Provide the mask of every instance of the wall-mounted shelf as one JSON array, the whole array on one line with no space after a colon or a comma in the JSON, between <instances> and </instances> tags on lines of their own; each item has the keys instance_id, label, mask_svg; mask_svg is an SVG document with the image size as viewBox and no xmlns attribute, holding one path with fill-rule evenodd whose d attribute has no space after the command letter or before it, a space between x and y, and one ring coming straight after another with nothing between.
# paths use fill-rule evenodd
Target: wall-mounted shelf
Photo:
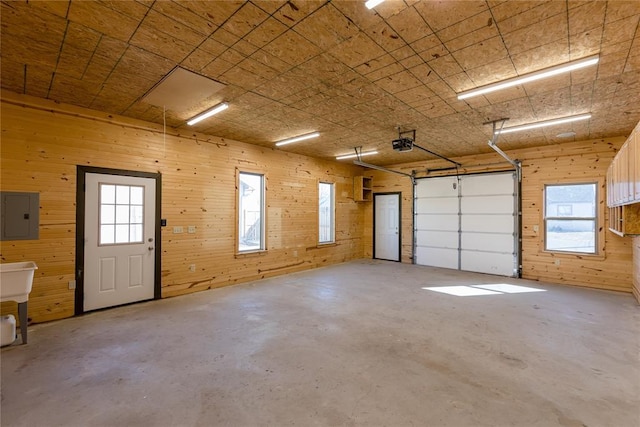
<instances>
[{"instance_id":1,"label":"wall-mounted shelf","mask_svg":"<svg viewBox=\"0 0 640 427\"><path fill-rule=\"evenodd\" d=\"M607 204L609 208L609 230L621 236L633 234L640 234L640 122L616 155L607 172Z\"/></svg>"},{"instance_id":2,"label":"wall-mounted shelf","mask_svg":"<svg viewBox=\"0 0 640 427\"><path fill-rule=\"evenodd\" d=\"M620 206L640 202L640 123L634 130L616 155L608 169L607 174L607 204L609 207Z\"/></svg>"},{"instance_id":3,"label":"wall-mounted shelf","mask_svg":"<svg viewBox=\"0 0 640 427\"><path fill-rule=\"evenodd\" d=\"M363 176L355 176L354 179L353 197L354 201L371 201L373 196L372 183L372 178Z\"/></svg>"},{"instance_id":4,"label":"wall-mounted shelf","mask_svg":"<svg viewBox=\"0 0 640 427\"><path fill-rule=\"evenodd\" d=\"M609 208L609 230L621 236L640 234L640 203L634 203L636 204L613 207Z\"/></svg>"}]
</instances>

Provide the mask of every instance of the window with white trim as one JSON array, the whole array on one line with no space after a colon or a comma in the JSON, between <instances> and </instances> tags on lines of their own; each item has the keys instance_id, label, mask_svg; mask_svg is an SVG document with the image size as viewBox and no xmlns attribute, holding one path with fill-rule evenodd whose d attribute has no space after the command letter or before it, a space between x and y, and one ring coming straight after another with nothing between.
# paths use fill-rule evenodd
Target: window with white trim
<instances>
[{"instance_id":1,"label":"window with white trim","mask_svg":"<svg viewBox=\"0 0 640 427\"><path fill-rule=\"evenodd\" d=\"M111 245L137 243L143 243L144 209L144 186L119 185L100 183L99 195L100 199L99 226L99 245Z\"/></svg>"},{"instance_id":2,"label":"window with white trim","mask_svg":"<svg viewBox=\"0 0 640 427\"><path fill-rule=\"evenodd\" d=\"M597 208L598 204L597 183L581 183L579 184L561 184L545 185L544 198L545 250L561 252L597 254L597 234L598 227Z\"/></svg>"},{"instance_id":3,"label":"window with white trim","mask_svg":"<svg viewBox=\"0 0 640 427\"><path fill-rule=\"evenodd\" d=\"M239 172L238 179L238 252L259 251L265 249L265 221L264 208L265 204L264 197L264 175L255 173Z\"/></svg>"},{"instance_id":4,"label":"window with white trim","mask_svg":"<svg viewBox=\"0 0 640 427\"><path fill-rule=\"evenodd\" d=\"M319 238L318 240L320 244L333 243L335 240L335 220L334 183L319 182Z\"/></svg>"}]
</instances>

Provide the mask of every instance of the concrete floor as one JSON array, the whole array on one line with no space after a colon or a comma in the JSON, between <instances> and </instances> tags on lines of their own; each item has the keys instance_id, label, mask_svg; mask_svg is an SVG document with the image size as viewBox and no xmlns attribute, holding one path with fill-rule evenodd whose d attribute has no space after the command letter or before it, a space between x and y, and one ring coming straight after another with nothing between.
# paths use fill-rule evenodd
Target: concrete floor
<instances>
[{"instance_id":1,"label":"concrete floor","mask_svg":"<svg viewBox=\"0 0 640 427\"><path fill-rule=\"evenodd\" d=\"M52 426L214 426L294 426L366 425L380 426L640 426L640 308L630 295L386 262L363 260L306 272L159 301L132 305L29 328L29 345L5 347L1 352L1 426ZM420 289L427 286L509 283L546 289L546 292L460 297Z\"/></svg>"}]
</instances>

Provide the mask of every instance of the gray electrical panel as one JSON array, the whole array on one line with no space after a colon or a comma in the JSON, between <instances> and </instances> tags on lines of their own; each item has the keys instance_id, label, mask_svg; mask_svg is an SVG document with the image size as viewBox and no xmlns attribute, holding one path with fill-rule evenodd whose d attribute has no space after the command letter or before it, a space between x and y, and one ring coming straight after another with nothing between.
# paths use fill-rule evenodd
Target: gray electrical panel
<instances>
[{"instance_id":1,"label":"gray electrical panel","mask_svg":"<svg viewBox=\"0 0 640 427\"><path fill-rule=\"evenodd\" d=\"M0 241L17 240L35 240L39 238L39 193L9 192L0 192L1 217L0 232Z\"/></svg>"}]
</instances>

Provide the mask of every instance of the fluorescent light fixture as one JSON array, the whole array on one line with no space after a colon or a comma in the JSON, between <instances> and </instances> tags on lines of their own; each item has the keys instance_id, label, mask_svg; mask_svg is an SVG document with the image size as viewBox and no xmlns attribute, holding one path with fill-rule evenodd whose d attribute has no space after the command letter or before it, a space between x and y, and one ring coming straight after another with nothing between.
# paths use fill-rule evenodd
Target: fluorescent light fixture
<instances>
[{"instance_id":1,"label":"fluorescent light fixture","mask_svg":"<svg viewBox=\"0 0 640 427\"><path fill-rule=\"evenodd\" d=\"M342 160L346 159L357 158L358 154L353 153L355 154L352 154L336 156L336 160ZM374 151L363 152L359 154L360 157L365 156L378 154L378 152L374 150Z\"/></svg>"},{"instance_id":2,"label":"fluorescent light fixture","mask_svg":"<svg viewBox=\"0 0 640 427\"><path fill-rule=\"evenodd\" d=\"M563 117L549 120L542 121L526 124L511 127L507 127L495 130L495 134L502 134L533 129L578 121L590 119L592 114L588 113L579 115Z\"/></svg>"},{"instance_id":3,"label":"fluorescent light fixture","mask_svg":"<svg viewBox=\"0 0 640 427\"><path fill-rule=\"evenodd\" d=\"M287 139L280 141L275 144L276 146L280 146L288 144L305 140L317 137L321 134L318 132L314 132L312 133L303 135Z\"/></svg>"},{"instance_id":4,"label":"fluorescent light fixture","mask_svg":"<svg viewBox=\"0 0 640 427\"><path fill-rule=\"evenodd\" d=\"M370 9L374 8L386 0L369 0L365 2L365 6L369 9Z\"/></svg>"},{"instance_id":5,"label":"fluorescent light fixture","mask_svg":"<svg viewBox=\"0 0 640 427\"><path fill-rule=\"evenodd\" d=\"M586 67L597 64L599 60L599 55L592 56L573 61L567 63L544 69L506 80L459 93L457 97L461 100L488 93L539 80Z\"/></svg>"},{"instance_id":6,"label":"fluorescent light fixture","mask_svg":"<svg viewBox=\"0 0 640 427\"><path fill-rule=\"evenodd\" d=\"M188 121L187 124L191 126L224 110L228 108L228 104L226 103L221 103L216 106L193 118Z\"/></svg>"}]
</instances>

